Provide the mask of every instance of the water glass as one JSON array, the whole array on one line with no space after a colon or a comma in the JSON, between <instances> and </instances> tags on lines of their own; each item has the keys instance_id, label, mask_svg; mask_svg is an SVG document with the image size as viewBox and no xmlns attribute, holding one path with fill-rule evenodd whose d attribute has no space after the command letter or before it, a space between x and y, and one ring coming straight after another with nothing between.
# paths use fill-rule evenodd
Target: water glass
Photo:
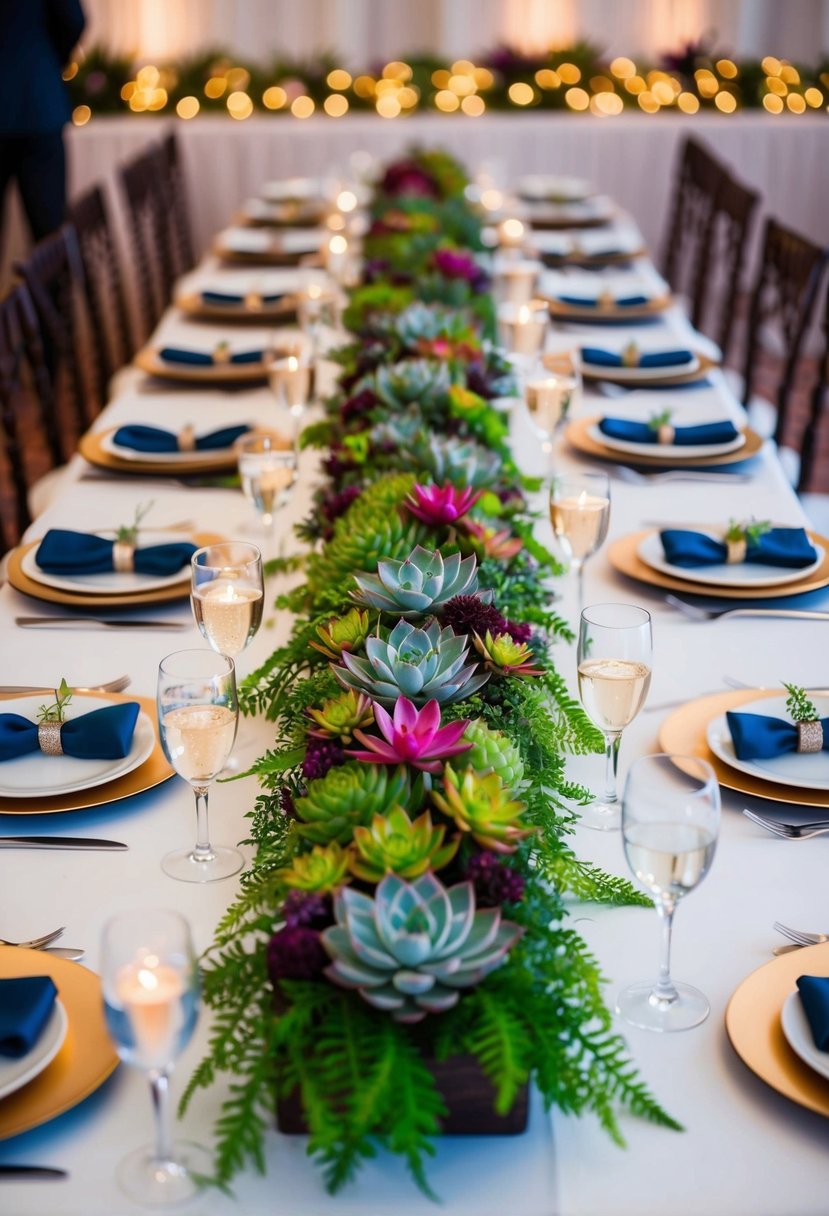
<instances>
[{"instance_id":1,"label":"water glass","mask_svg":"<svg viewBox=\"0 0 829 1216\"><path fill-rule=\"evenodd\" d=\"M298 455L294 441L282 435L259 435L242 436L236 445L238 466L243 491L262 521L265 534L270 537L273 532L274 516L276 511L287 503L297 478Z\"/></svg>"},{"instance_id":2,"label":"water glass","mask_svg":"<svg viewBox=\"0 0 829 1216\"><path fill-rule=\"evenodd\" d=\"M608 532L610 509L610 484L607 474L600 472L556 475L551 482L549 500L550 517L554 533L566 554L571 570L576 572L579 613L584 609L584 564L603 544Z\"/></svg>"},{"instance_id":3,"label":"water glass","mask_svg":"<svg viewBox=\"0 0 829 1216\"><path fill-rule=\"evenodd\" d=\"M257 546L246 542L232 541L202 547L191 557L191 603L196 622L202 634L215 652L235 659L250 643L261 624L264 601L264 585L261 553Z\"/></svg>"}]
</instances>

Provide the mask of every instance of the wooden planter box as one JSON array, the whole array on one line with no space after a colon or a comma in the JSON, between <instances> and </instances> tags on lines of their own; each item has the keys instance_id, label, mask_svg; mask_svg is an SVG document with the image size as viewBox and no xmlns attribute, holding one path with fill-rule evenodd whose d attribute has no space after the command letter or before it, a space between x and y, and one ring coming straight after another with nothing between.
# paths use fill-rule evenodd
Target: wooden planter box
<instances>
[{"instance_id":1,"label":"wooden planter box","mask_svg":"<svg viewBox=\"0 0 829 1216\"><path fill-rule=\"evenodd\" d=\"M441 1130L444 1135L518 1135L526 1130L528 1119L528 1084L522 1087L510 1112L503 1117L493 1111L494 1089L490 1081L481 1071L476 1059L468 1055L461 1055L442 1062L431 1061L430 1065L438 1088L448 1109L448 1115L443 1121ZM296 1090L286 1098L279 1100L277 1108L277 1127L280 1132L291 1135L308 1133L298 1091Z\"/></svg>"}]
</instances>

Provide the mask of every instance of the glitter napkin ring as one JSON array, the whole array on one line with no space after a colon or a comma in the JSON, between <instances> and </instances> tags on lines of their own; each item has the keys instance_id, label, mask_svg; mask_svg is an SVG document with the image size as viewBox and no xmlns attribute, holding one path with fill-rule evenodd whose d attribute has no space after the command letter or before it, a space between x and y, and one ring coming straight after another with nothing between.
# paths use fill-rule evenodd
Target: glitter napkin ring
<instances>
[{"instance_id":1,"label":"glitter napkin ring","mask_svg":"<svg viewBox=\"0 0 829 1216\"><path fill-rule=\"evenodd\" d=\"M747 549L746 539L742 538L738 540L725 540L727 551L726 564L738 564L745 561Z\"/></svg>"},{"instance_id":2,"label":"glitter napkin ring","mask_svg":"<svg viewBox=\"0 0 829 1216\"><path fill-rule=\"evenodd\" d=\"M50 722L38 723L38 745L42 754L53 755L64 755L61 740L62 722Z\"/></svg>"},{"instance_id":3,"label":"glitter napkin ring","mask_svg":"<svg viewBox=\"0 0 829 1216\"><path fill-rule=\"evenodd\" d=\"M676 433L675 429L670 423L664 423L659 425L657 432L657 440L659 444L666 445L673 444Z\"/></svg>"},{"instance_id":4,"label":"glitter napkin ring","mask_svg":"<svg viewBox=\"0 0 829 1216\"><path fill-rule=\"evenodd\" d=\"M183 452L190 452L195 450L196 444L196 439L194 427L188 423L180 431L178 437L178 449Z\"/></svg>"},{"instance_id":5,"label":"glitter napkin ring","mask_svg":"<svg viewBox=\"0 0 829 1216\"><path fill-rule=\"evenodd\" d=\"M819 720L813 721L802 721L797 723L798 740L797 747L797 753L816 753L822 751L824 739L823 725Z\"/></svg>"},{"instance_id":6,"label":"glitter napkin ring","mask_svg":"<svg viewBox=\"0 0 829 1216\"><path fill-rule=\"evenodd\" d=\"M115 572L122 573L133 573L134 567L135 546L126 542L120 541L116 541L113 545L112 556L113 568Z\"/></svg>"}]
</instances>

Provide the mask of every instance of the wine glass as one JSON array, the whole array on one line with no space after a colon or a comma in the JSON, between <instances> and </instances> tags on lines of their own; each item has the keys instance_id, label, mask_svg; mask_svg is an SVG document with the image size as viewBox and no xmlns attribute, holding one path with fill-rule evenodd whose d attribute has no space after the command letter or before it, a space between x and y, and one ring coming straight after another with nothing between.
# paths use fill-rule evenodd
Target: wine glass
<instances>
[{"instance_id":1,"label":"wine glass","mask_svg":"<svg viewBox=\"0 0 829 1216\"><path fill-rule=\"evenodd\" d=\"M162 859L162 869L171 877L188 882L211 882L231 876L241 869L244 858L235 848L211 845L208 832L208 789L225 765L233 748L238 722L238 703L233 659L207 650L185 650L169 654L159 665L157 701L160 738L164 752L175 771L192 785L194 791L197 821L197 840L193 849L172 851Z\"/></svg>"},{"instance_id":2,"label":"wine glass","mask_svg":"<svg viewBox=\"0 0 829 1216\"><path fill-rule=\"evenodd\" d=\"M231 541L202 547L191 557L191 602L196 622L202 634L215 652L235 659L248 646L258 630L262 620L264 600L264 585L261 553L257 546L246 542Z\"/></svg>"},{"instance_id":3,"label":"wine glass","mask_svg":"<svg viewBox=\"0 0 829 1216\"><path fill-rule=\"evenodd\" d=\"M600 548L607 536L610 511L610 485L608 475L602 472L555 475L550 487L550 517L554 532L566 554L571 568L577 575L578 612L584 609L584 565L587 559Z\"/></svg>"},{"instance_id":4,"label":"wine glass","mask_svg":"<svg viewBox=\"0 0 829 1216\"><path fill-rule=\"evenodd\" d=\"M501 343L509 353L534 359L539 356L543 350L547 334L549 318L549 309L545 300L531 299L524 303L518 304L506 302L499 305L497 311L499 338Z\"/></svg>"},{"instance_id":5,"label":"wine glass","mask_svg":"<svg viewBox=\"0 0 829 1216\"><path fill-rule=\"evenodd\" d=\"M158 1207L180 1204L193 1197L198 1190L197 1177L211 1173L211 1155L200 1145L172 1139L170 1124L169 1082L174 1063L191 1038L196 1023L199 999L198 969L188 924L177 912L145 909L112 917L104 926L101 957L101 975L106 1023L120 1058L148 1074L155 1122L155 1143L134 1151L121 1162L116 1175L123 1191L138 1203Z\"/></svg>"},{"instance_id":6,"label":"wine glass","mask_svg":"<svg viewBox=\"0 0 829 1216\"><path fill-rule=\"evenodd\" d=\"M274 351L268 355L267 370L269 385L274 395L279 412L280 417L286 419L290 430L296 435L310 396L312 365L310 353L297 346L286 354Z\"/></svg>"},{"instance_id":7,"label":"wine glass","mask_svg":"<svg viewBox=\"0 0 829 1216\"><path fill-rule=\"evenodd\" d=\"M624 789L622 819L625 854L631 871L652 897L662 924L662 941L658 980L631 985L618 995L616 1010L627 1022L645 1029L667 1032L689 1029L705 1020L711 1008L703 993L689 985L672 981L670 970L672 920L677 902L703 880L713 860L720 821L720 790L711 765L699 758L659 754L639 758L631 767Z\"/></svg>"},{"instance_id":8,"label":"wine glass","mask_svg":"<svg viewBox=\"0 0 829 1216\"><path fill-rule=\"evenodd\" d=\"M567 420L581 385L580 373L568 354L554 356L548 355L532 362L523 377L523 394L529 413L541 439L542 452L550 456L555 438Z\"/></svg>"},{"instance_id":9,"label":"wine glass","mask_svg":"<svg viewBox=\"0 0 829 1216\"><path fill-rule=\"evenodd\" d=\"M579 696L586 712L605 737L606 763L605 791L603 799L590 805L582 812L581 821L585 826L601 830L615 830L621 825L617 789L618 756L622 730L637 716L645 701L651 681L652 646L651 616L647 611L634 605L609 603L589 606L581 612L577 654Z\"/></svg>"},{"instance_id":10,"label":"wine glass","mask_svg":"<svg viewBox=\"0 0 829 1216\"><path fill-rule=\"evenodd\" d=\"M238 467L244 493L261 519L265 533L268 537L272 536L275 511L287 503L297 477L298 457L294 440L278 435L258 435L243 436L236 444Z\"/></svg>"}]
</instances>

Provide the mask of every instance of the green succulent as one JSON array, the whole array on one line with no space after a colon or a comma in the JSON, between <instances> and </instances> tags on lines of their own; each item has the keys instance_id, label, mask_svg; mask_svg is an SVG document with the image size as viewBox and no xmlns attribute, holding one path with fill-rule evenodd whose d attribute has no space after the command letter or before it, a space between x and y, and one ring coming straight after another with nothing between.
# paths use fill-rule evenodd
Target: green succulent
<instances>
[{"instance_id":1,"label":"green succulent","mask_svg":"<svg viewBox=\"0 0 829 1216\"><path fill-rule=\"evenodd\" d=\"M445 362L427 359L410 359L393 365L378 368L374 377L374 391L381 402L392 410L396 411L416 402L424 411L444 395L450 387L451 379L449 369Z\"/></svg>"},{"instance_id":2,"label":"green succulent","mask_svg":"<svg viewBox=\"0 0 829 1216\"><path fill-rule=\"evenodd\" d=\"M437 485L449 482L459 487L484 488L492 484L498 477L502 461L497 452L488 450L474 441L462 441L455 437L444 439L431 435L424 435L420 440L416 440L406 452L407 458L414 468L428 471Z\"/></svg>"},{"instance_id":3,"label":"green succulent","mask_svg":"<svg viewBox=\"0 0 829 1216\"><path fill-rule=\"evenodd\" d=\"M402 808L394 806L387 816L376 815L373 819L370 827L359 826L355 828L349 863L352 873L361 880L377 883L390 871L408 879L420 877L428 868L434 871L441 869L454 857L459 845L459 837L443 845L446 828L443 824L435 828L428 809L413 822Z\"/></svg>"},{"instance_id":4,"label":"green succulent","mask_svg":"<svg viewBox=\"0 0 829 1216\"><path fill-rule=\"evenodd\" d=\"M473 885L467 881L446 889L434 875L428 872L411 883L391 873L378 884L374 898L350 888L343 888L335 898L336 925L323 931L320 939L332 962L324 972L329 980L344 987L357 989L363 999L377 1009L389 1012L396 1021L410 1023L420 1021L429 1013L444 1012L459 1002L459 989L471 988L502 964L523 931L518 925L502 919L500 908L476 909Z\"/></svg>"},{"instance_id":5,"label":"green succulent","mask_svg":"<svg viewBox=\"0 0 829 1216\"><path fill-rule=\"evenodd\" d=\"M372 703L367 697L352 690L348 690L336 697L326 700L320 709L309 707L307 712L316 724L316 729L312 729L309 733L322 737L339 738L345 745L353 741L353 732L371 725L374 720Z\"/></svg>"},{"instance_id":6,"label":"green succulent","mask_svg":"<svg viewBox=\"0 0 829 1216\"><path fill-rule=\"evenodd\" d=\"M413 785L404 767L394 769L381 765L370 765L352 761L332 768L321 778L310 782L304 795L295 800L295 813L300 822L297 829L302 837L315 843L324 844L335 841L346 846L351 840L355 826L370 824L375 814L386 814L397 805L408 807L411 801L418 801L422 787L419 781Z\"/></svg>"},{"instance_id":7,"label":"green succulent","mask_svg":"<svg viewBox=\"0 0 829 1216\"><path fill-rule=\"evenodd\" d=\"M434 789L431 796L436 806L465 832L469 832L481 847L500 853L513 853L519 842L535 829L522 826L521 817L526 809L526 804L512 799L510 790L495 772L482 775L469 766L461 776L448 765L444 769L443 794Z\"/></svg>"},{"instance_id":8,"label":"green succulent","mask_svg":"<svg viewBox=\"0 0 829 1216\"><path fill-rule=\"evenodd\" d=\"M382 422L376 424L371 431L371 438L374 445L379 448L385 445L390 445L404 452L416 441L420 443L425 442L424 418L422 413L416 405L410 405L405 410L397 411Z\"/></svg>"},{"instance_id":9,"label":"green succulent","mask_svg":"<svg viewBox=\"0 0 829 1216\"><path fill-rule=\"evenodd\" d=\"M322 894L330 893L349 881L349 855L338 843L333 842L325 846L315 845L309 853L299 854L293 858L291 866L279 870L279 876L287 886L307 892Z\"/></svg>"},{"instance_id":10,"label":"green succulent","mask_svg":"<svg viewBox=\"0 0 829 1216\"><path fill-rule=\"evenodd\" d=\"M507 633L501 633L494 636L488 629L483 639L476 633L473 638L475 648L483 658L487 669L495 675L527 677L542 674L542 668L535 666L536 658L532 651L526 643L518 643Z\"/></svg>"},{"instance_id":11,"label":"green succulent","mask_svg":"<svg viewBox=\"0 0 829 1216\"><path fill-rule=\"evenodd\" d=\"M369 631L369 612L352 607L344 616L331 618L326 625L317 627L318 641L312 638L310 645L330 659L335 660L340 658L343 651L361 649Z\"/></svg>"},{"instance_id":12,"label":"green succulent","mask_svg":"<svg viewBox=\"0 0 829 1216\"><path fill-rule=\"evenodd\" d=\"M467 317L453 309L443 307L438 304L428 304L418 301L409 306L395 318L394 329L403 344L409 348L414 348L419 341L445 338L450 341L461 341L475 337Z\"/></svg>"},{"instance_id":13,"label":"green succulent","mask_svg":"<svg viewBox=\"0 0 829 1216\"><path fill-rule=\"evenodd\" d=\"M439 550L431 550L418 546L403 561L387 560L379 562L376 574L362 573L353 575L360 591L352 592L353 598L359 603L384 612L393 612L402 617L415 617L435 612L450 599L458 595L473 595L478 589L477 560L474 555L462 559L457 551L444 559ZM484 594L481 598L490 599L491 595Z\"/></svg>"},{"instance_id":14,"label":"green succulent","mask_svg":"<svg viewBox=\"0 0 829 1216\"><path fill-rule=\"evenodd\" d=\"M472 743L471 749L453 758L452 765L458 772L470 767L479 773L493 772L497 774L506 788L514 793L521 787L524 776L524 764L517 746L502 732L493 730L481 719L474 719L467 727L463 736L463 741Z\"/></svg>"},{"instance_id":15,"label":"green succulent","mask_svg":"<svg viewBox=\"0 0 829 1216\"><path fill-rule=\"evenodd\" d=\"M417 628L408 621L400 620L391 632L386 642L378 635L367 638L365 657L343 653L343 666L333 666L333 670L342 685L366 693L387 707L391 707L400 695L406 696L420 709L431 699L447 704L471 695L490 678L473 663L468 663L469 654L466 636L455 635L450 627L441 628L437 621L432 620L426 628Z\"/></svg>"}]
</instances>

